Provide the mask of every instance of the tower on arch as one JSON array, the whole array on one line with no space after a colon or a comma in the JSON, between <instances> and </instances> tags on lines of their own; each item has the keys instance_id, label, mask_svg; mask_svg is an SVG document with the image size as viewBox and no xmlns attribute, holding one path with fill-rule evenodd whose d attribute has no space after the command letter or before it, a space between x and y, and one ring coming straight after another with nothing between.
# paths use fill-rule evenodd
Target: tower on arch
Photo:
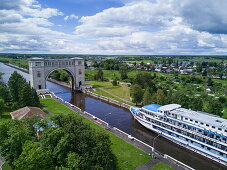
<instances>
[{"instance_id":1,"label":"tower on arch","mask_svg":"<svg viewBox=\"0 0 227 170\"><path fill-rule=\"evenodd\" d=\"M74 90L79 90L81 85L84 84L85 80L84 73L85 75L84 64L84 59L80 58L75 57L77 58L63 59L51 59L37 58L33 58L29 59L29 69L30 83L33 88L37 90L40 89L46 89L46 81L50 73L54 71L54 70L61 69L66 70L72 77L72 83L73 81L72 88Z\"/></svg>"}]
</instances>

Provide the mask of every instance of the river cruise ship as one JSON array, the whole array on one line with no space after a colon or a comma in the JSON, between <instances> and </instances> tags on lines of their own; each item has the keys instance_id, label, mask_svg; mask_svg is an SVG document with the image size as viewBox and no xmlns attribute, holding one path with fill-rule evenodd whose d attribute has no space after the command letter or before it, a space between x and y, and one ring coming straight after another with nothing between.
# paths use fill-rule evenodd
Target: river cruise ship
<instances>
[{"instance_id":1,"label":"river cruise ship","mask_svg":"<svg viewBox=\"0 0 227 170\"><path fill-rule=\"evenodd\" d=\"M131 107L130 110L135 119L145 127L170 140L173 142L213 160L226 166L227 166L227 120L223 119L218 116L198 111L189 110L181 107L181 105L175 104L170 104L162 106L156 104L152 104L139 108L135 107Z\"/></svg>"}]
</instances>

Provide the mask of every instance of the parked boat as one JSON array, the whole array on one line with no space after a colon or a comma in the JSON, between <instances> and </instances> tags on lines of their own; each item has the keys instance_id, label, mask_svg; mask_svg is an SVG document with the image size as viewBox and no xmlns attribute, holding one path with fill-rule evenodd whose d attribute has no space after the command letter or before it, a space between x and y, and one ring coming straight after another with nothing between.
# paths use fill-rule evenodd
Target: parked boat
<instances>
[{"instance_id":1,"label":"parked boat","mask_svg":"<svg viewBox=\"0 0 227 170\"><path fill-rule=\"evenodd\" d=\"M130 110L135 119L140 123L147 128L168 139L184 147L202 155L226 166L227 166L227 120L223 119L218 116L203 112L197 111L193 111L188 109L182 108L180 104L159 105L155 104L151 104L140 108L135 107L131 107Z\"/></svg>"}]
</instances>

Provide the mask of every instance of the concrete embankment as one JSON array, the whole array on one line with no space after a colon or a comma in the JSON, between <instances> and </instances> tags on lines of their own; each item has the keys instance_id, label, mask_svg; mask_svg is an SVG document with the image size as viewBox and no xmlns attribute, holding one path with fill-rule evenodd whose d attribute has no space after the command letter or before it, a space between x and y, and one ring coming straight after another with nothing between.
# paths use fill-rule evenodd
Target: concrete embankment
<instances>
[{"instance_id":1,"label":"concrete embankment","mask_svg":"<svg viewBox=\"0 0 227 170\"><path fill-rule=\"evenodd\" d=\"M19 70L26 73L29 73L29 70L24 68L22 68L18 66L12 64L4 63L4 64L8 66Z\"/></svg>"}]
</instances>

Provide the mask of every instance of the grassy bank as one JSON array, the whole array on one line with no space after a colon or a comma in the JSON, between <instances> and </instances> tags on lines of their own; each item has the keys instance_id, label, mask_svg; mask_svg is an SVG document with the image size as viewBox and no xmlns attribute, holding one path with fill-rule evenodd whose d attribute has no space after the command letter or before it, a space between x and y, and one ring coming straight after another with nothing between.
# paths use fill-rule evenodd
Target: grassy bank
<instances>
[{"instance_id":1,"label":"grassy bank","mask_svg":"<svg viewBox=\"0 0 227 170\"><path fill-rule=\"evenodd\" d=\"M125 103L132 105L133 105L130 101L130 89L127 85L123 85L113 86L111 82L106 82L90 81L86 81L87 84L91 84L94 85L94 89L97 91L92 91L92 92L106 97L111 98L120 102Z\"/></svg>"},{"instance_id":2,"label":"grassy bank","mask_svg":"<svg viewBox=\"0 0 227 170\"><path fill-rule=\"evenodd\" d=\"M28 61L25 59L16 59L10 58L0 57L0 62L13 64L14 65L24 68L28 69Z\"/></svg>"},{"instance_id":3,"label":"grassy bank","mask_svg":"<svg viewBox=\"0 0 227 170\"><path fill-rule=\"evenodd\" d=\"M78 117L83 118L83 121L84 121L90 125L90 126L98 131L102 131L107 134L108 134L112 143L111 149L112 147L113 152L116 156L118 161L118 165L119 169L132 169L137 167L151 160L151 157L147 154L134 146L129 144L116 136L97 125L91 121L86 119L84 119L81 115L77 114L67 107L56 101L52 99L45 99L40 101L42 105L46 108L51 112L55 114L61 114L59 113L69 114L73 114Z\"/></svg>"},{"instance_id":4,"label":"grassy bank","mask_svg":"<svg viewBox=\"0 0 227 170\"><path fill-rule=\"evenodd\" d=\"M150 170L173 170L175 169L169 166L164 163L161 162L154 165L154 166L149 169Z\"/></svg>"}]
</instances>

